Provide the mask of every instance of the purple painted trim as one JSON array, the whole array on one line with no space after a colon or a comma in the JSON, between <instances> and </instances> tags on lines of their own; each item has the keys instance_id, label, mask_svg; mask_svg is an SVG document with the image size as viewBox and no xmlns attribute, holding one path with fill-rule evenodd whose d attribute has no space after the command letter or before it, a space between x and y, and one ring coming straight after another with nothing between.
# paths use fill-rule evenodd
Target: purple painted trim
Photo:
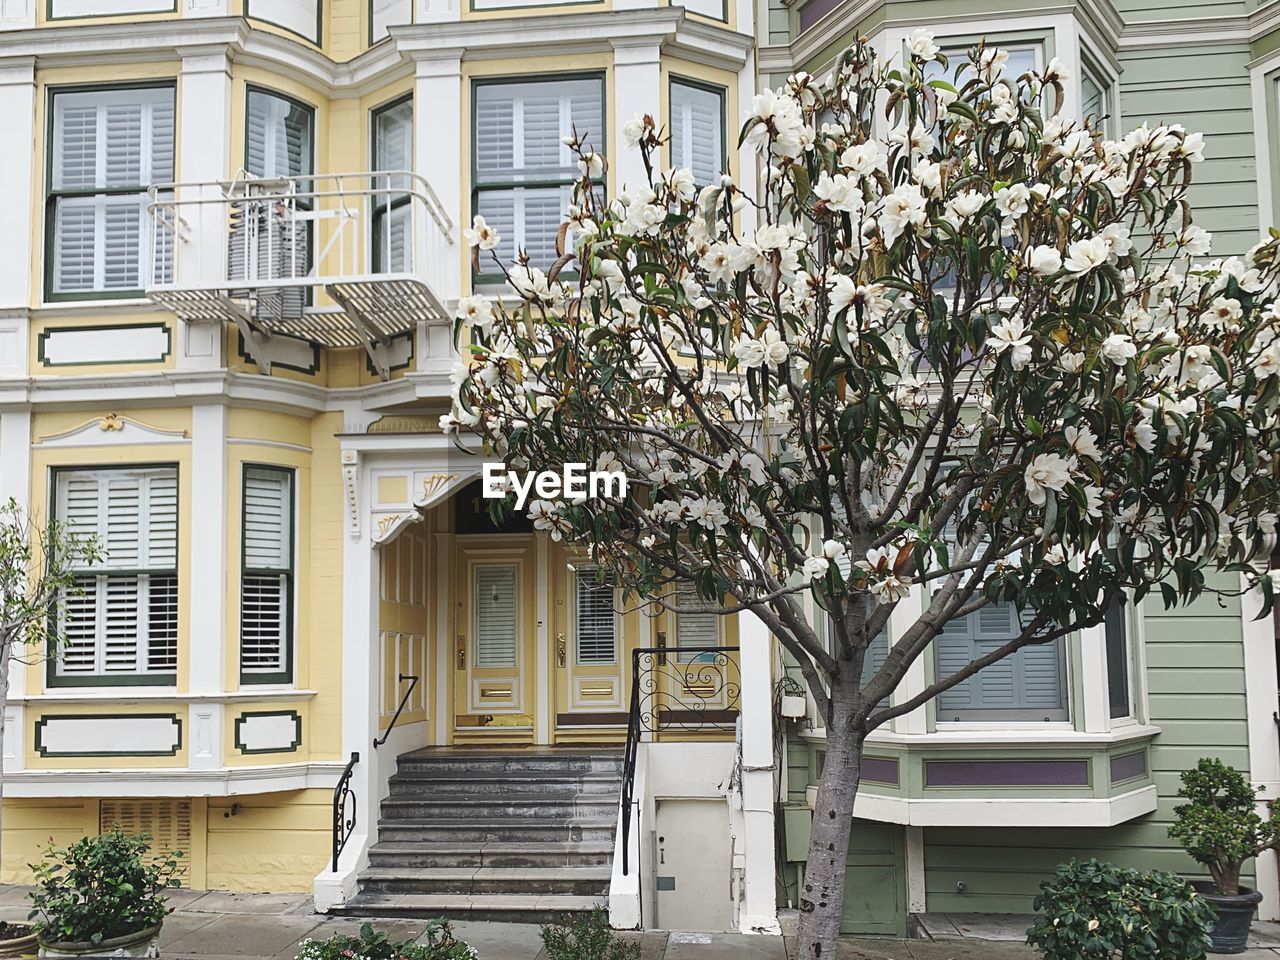
<instances>
[{"instance_id":1,"label":"purple painted trim","mask_svg":"<svg viewBox=\"0 0 1280 960\"><path fill-rule=\"evenodd\" d=\"M976 786L1087 786L1089 782L1088 762L1084 760L1022 760L1010 761L998 760L978 761L925 761L926 787Z\"/></svg>"},{"instance_id":2,"label":"purple painted trim","mask_svg":"<svg viewBox=\"0 0 1280 960\"><path fill-rule=\"evenodd\" d=\"M1136 752L1120 756L1114 756L1110 758L1110 779L1113 784L1119 782L1147 775L1146 751L1140 750Z\"/></svg>"},{"instance_id":3,"label":"purple painted trim","mask_svg":"<svg viewBox=\"0 0 1280 960\"><path fill-rule=\"evenodd\" d=\"M799 29L802 33L810 28L824 16L836 7L840 0L812 0L799 10L798 21Z\"/></svg>"},{"instance_id":4,"label":"purple painted trim","mask_svg":"<svg viewBox=\"0 0 1280 960\"><path fill-rule=\"evenodd\" d=\"M895 786L899 786L899 765L897 759L887 758L876 758L864 757L861 766L861 776L862 780Z\"/></svg>"}]
</instances>

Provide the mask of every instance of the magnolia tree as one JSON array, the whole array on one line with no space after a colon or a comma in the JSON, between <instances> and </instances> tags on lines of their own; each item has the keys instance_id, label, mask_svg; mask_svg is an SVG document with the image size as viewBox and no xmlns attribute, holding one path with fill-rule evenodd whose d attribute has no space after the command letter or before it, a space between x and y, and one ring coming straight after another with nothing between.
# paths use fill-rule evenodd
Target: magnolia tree
<instances>
[{"instance_id":1,"label":"magnolia tree","mask_svg":"<svg viewBox=\"0 0 1280 960\"><path fill-rule=\"evenodd\" d=\"M801 903L800 957L830 956L839 929L852 815L867 734L1021 649L1100 623L1109 604L1158 590L1171 605L1213 590L1259 588L1269 609L1275 587L1250 562L1265 553L1276 528L1280 352L1276 238L1237 258L1204 261L1212 238L1193 221L1186 195L1204 142L1176 125L1139 128L1117 141L1063 113L1065 72L1055 60L1043 72L1009 75L1005 51L980 45L952 70L927 32L915 33L900 65L882 65L865 42L848 49L825 82L801 73L756 97L740 137L760 154L759 185L722 180L698 189L689 171L656 167L664 130L652 117L635 118L623 131L641 153L650 179L601 200L605 162L581 131L569 140L583 171L555 264L545 273L523 257L504 267L513 294L505 304L465 297L458 322L470 330L446 427L473 432L512 469L557 469L570 462L626 472L632 483L623 497L531 503L535 527L585 548L629 598L671 604L675 583L693 583L707 610L756 614L800 665L827 734ZM1005 643L918 691L885 700L951 621L999 601L1017 605L1023 627ZM897 611L891 650L881 667L863 678L869 645ZM467 235L479 256L498 240L479 217Z\"/></svg>"}]
</instances>

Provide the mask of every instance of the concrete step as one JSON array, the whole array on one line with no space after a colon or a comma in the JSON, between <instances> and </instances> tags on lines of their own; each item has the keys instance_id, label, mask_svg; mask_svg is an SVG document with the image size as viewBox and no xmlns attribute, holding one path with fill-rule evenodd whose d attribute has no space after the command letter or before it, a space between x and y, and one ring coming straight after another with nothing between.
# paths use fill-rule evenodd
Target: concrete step
<instances>
[{"instance_id":1,"label":"concrete step","mask_svg":"<svg viewBox=\"0 0 1280 960\"><path fill-rule=\"evenodd\" d=\"M539 795L549 797L574 797L580 795L617 797L621 791L621 779L611 774L587 773L572 775L557 774L543 778L511 778L500 774L482 777L437 776L431 773L415 772L411 773L398 773L390 778L390 790L392 796L437 796L444 797L460 795L524 796Z\"/></svg>"},{"instance_id":2,"label":"concrete step","mask_svg":"<svg viewBox=\"0 0 1280 960\"><path fill-rule=\"evenodd\" d=\"M606 898L559 895L522 895L518 896L484 895L463 896L410 894L404 895L367 894L363 892L333 913L341 915L395 917L423 920L437 918L457 920L493 921L527 923L543 923L560 920L566 913L588 911L597 905L605 905Z\"/></svg>"},{"instance_id":3,"label":"concrete step","mask_svg":"<svg viewBox=\"0 0 1280 960\"><path fill-rule=\"evenodd\" d=\"M557 820L609 817L617 811L618 799L609 797L589 798L545 798L536 796L516 798L495 797L484 795L459 796L446 798L422 797L401 798L394 795L381 802L380 812L383 820L453 818L469 818Z\"/></svg>"},{"instance_id":4,"label":"concrete step","mask_svg":"<svg viewBox=\"0 0 1280 960\"><path fill-rule=\"evenodd\" d=\"M473 817L458 818L419 818L383 819L379 825L380 841L404 841L420 843L441 842L467 843L476 842L516 843L550 841L583 841L612 842L616 817L541 822L523 817L499 820Z\"/></svg>"},{"instance_id":5,"label":"concrete step","mask_svg":"<svg viewBox=\"0 0 1280 960\"><path fill-rule=\"evenodd\" d=\"M460 776L502 774L512 776L583 773L600 773L621 775L623 768L623 758L621 754L584 755L572 754L564 756L545 754L522 755L516 754L461 754L447 752L439 754L408 754L399 756L397 766L398 772L434 772L441 775L454 774Z\"/></svg>"},{"instance_id":6,"label":"concrete step","mask_svg":"<svg viewBox=\"0 0 1280 960\"><path fill-rule=\"evenodd\" d=\"M607 865L580 867L509 868L493 867L467 868L370 868L360 872L361 889L371 893L399 894L532 895L559 895L592 896L607 894L611 871Z\"/></svg>"},{"instance_id":7,"label":"concrete step","mask_svg":"<svg viewBox=\"0 0 1280 960\"><path fill-rule=\"evenodd\" d=\"M615 845L610 841L567 841L468 843L446 842L380 841L369 848L370 866L375 868L406 867L524 867L610 865Z\"/></svg>"}]
</instances>

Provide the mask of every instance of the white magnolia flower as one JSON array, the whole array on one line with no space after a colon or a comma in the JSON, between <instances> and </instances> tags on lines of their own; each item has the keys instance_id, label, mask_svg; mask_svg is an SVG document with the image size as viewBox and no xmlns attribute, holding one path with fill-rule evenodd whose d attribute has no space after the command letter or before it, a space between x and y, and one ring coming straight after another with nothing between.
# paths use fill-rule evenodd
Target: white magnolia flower
<instances>
[{"instance_id":1,"label":"white magnolia flower","mask_svg":"<svg viewBox=\"0 0 1280 960\"><path fill-rule=\"evenodd\" d=\"M1031 194L1030 188L1025 183L1016 183L996 191L995 198L997 206L1002 216L1014 219L1020 218L1028 211Z\"/></svg>"},{"instance_id":2,"label":"white magnolia flower","mask_svg":"<svg viewBox=\"0 0 1280 960\"><path fill-rule=\"evenodd\" d=\"M1011 367L1015 370L1024 369L1032 358L1031 337L1026 331L1024 321L1019 316L1012 316L1005 319L991 329L991 335L985 342L998 356L1008 350L1010 354Z\"/></svg>"},{"instance_id":3,"label":"white magnolia flower","mask_svg":"<svg viewBox=\"0 0 1280 960\"><path fill-rule=\"evenodd\" d=\"M472 295L460 299L455 314L457 318L482 331L487 330L494 318L492 303L485 297Z\"/></svg>"},{"instance_id":4,"label":"white magnolia flower","mask_svg":"<svg viewBox=\"0 0 1280 960\"><path fill-rule=\"evenodd\" d=\"M1028 495L1032 503L1042 507L1047 501L1048 491L1061 491L1070 480L1070 473L1073 463L1057 454L1039 454L1025 467L1024 480Z\"/></svg>"},{"instance_id":5,"label":"white magnolia flower","mask_svg":"<svg viewBox=\"0 0 1280 960\"><path fill-rule=\"evenodd\" d=\"M676 168L668 172L665 178L673 195L683 202L691 202L697 197L697 188L692 172L686 168Z\"/></svg>"},{"instance_id":6,"label":"white magnolia flower","mask_svg":"<svg viewBox=\"0 0 1280 960\"><path fill-rule=\"evenodd\" d=\"M1133 428L1134 440L1140 448L1149 453L1154 452L1155 443L1157 432L1153 423L1150 419L1145 419L1138 422Z\"/></svg>"},{"instance_id":7,"label":"white magnolia flower","mask_svg":"<svg viewBox=\"0 0 1280 960\"><path fill-rule=\"evenodd\" d=\"M1123 366L1137 354L1137 348L1128 334L1112 333L1102 343L1099 350L1099 355L1118 366Z\"/></svg>"},{"instance_id":8,"label":"white magnolia flower","mask_svg":"<svg viewBox=\"0 0 1280 960\"><path fill-rule=\"evenodd\" d=\"M887 164L887 152L883 143L877 140L872 140L865 143L851 146L844 151L840 157L841 164L850 169L851 173L860 177L868 176L878 170L885 171Z\"/></svg>"},{"instance_id":9,"label":"white magnolia flower","mask_svg":"<svg viewBox=\"0 0 1280 960\"><path fill-rule=\"evenodd\" d=\"M883 579L870 583L867 588L880 604L893 604L907 596L910 592L911 582L909 578L901 577L891 574Z\"/></svg>"},{"instance_id":10,"label":"white magnolia flower","mask_svg":"<svg viewBox=\"0 0 1280 960\"><path fill-rule=\"evenodd\" d=\"M925 206L926 202L919 185L908 183L898 186L892 193L885 197L883 207L879 216L879 221L886 248L891 247L907 226L921 227L925 224L927 217Z\"/></svg>"},{"instance_id":11,"label":"white magnolia flower","mask_svg":"<svg viewBox=\"0 0 1280 960\"><path fill-rule=\"evenodd\" d=\"M1087 239L1079 240L1070 244L1064 266L1070 272L1077 275L1083 275L1095 269L1108 261L1111 253L1111 248L1106 238L1100 235Z\"/></svg>"},{"instance_id":12,"label":"white magnolia flower","mask_svg":"<svg viewBox=\"0 0 1280 960\"><path fill-rule=\"evenodd\" d=\"M633 149L637 148L645 133L646 125L643 117L637 114L630 120L623 124L622 131L623 136L629 148Z\"/></svg>"},{"instance_id":13,"label":"white magnolia flower","mask_svg":"<svg viewBox=\"0 0 1280 960\"><path fill-rule=\"evenodd\" d=\"M863 208L864 203L859 182L839 173L833 177L823 172L813 190L815 196L826 203L827 207L833 210L857 215Z\"/></svg>"},{"instance_id":14,"label":"white magnolia flower","mask_svg":"<svg viewBox=\"0 0 1280 960\"><path fill-rule=\"evenodd\" d=\"M1003 73L1005 65L1009 58L1007 50L995 47L986 47L981 52L978 65L981 76L988 83L994 83Z\"/></svg>"},{"instance_id":15,"label":"white magnolia flower","mask_svg":"<svg viewBox=\"0 0 1280 960\"><path fill-rule=\"evenodd\" d=\"M1027 250L1025 254L1025 262L1028 268L1034 273L1041 276L1049 276L1058 272L1062 266L1062 259L1057 249L1047 245L1040 245Z\"/></svg>"},{"instance_id":16,"label":"white magnolia flower","mask_svg":"<svg viewBox=\"0 0 1280 960\"><path fill-rule=\"evenodd\" d=\"M496 230L489 226L483 216L476 214L473 219L472 227L464 230L464 237L470 247L478 247L482 250L494 250L499 244L500 238Z\"/></svg>"},{"instance_id":17,"label":"white magnolia flower","mask_svg":"<svg viewBox=\"0 0 1280 960\"><path fill-rule=\"evenodd\" d=\"M804 576L809 579L816 579L825 576L830 566L830 562L824 557L808 557L805 561L803 567Z\"/></svg>"},{"instance_id":18,"label":"white magnolia flower","mask_svg":"<svg viewBox=\"0 0 1280 960\"><path fill-rule=\"evenodd\" d=\"M578 161L578 167L583 176L598 179L603 176L605 169L605 157L597 152L584 152Z\"/></svg>"},{"instance_id":19,"label":"white magnolia flower","mask_svg":"<svg viewBox=\"0 0 1280 960\"><path fill-rule=\"evenodd\" d=\"M823 556L832 561L837 561L846 555L847 550L844 544L833 539L828 539L823 542Z\"/></svg>"},{"instance_id":20,"label":"white magnolia flower","mask_svg":"<svg viewBox=\"0 0 1280 960\"><path fill-rule=\"evenodd\" d=\"M1095 460L1102 460L1102 453L1097 443L1097 435L1087 426L1080 427L1069 426L1064 429L1064 437L1073 454L1089 457Z\"/></svg>"},{"instance_id":21,"label":"white magnolia flower","mask_svg":"<svg viewBox=\"0 0 1280 960\"><path fill-rule=\"evenodd\" d=\"M934 35L929 31L923 28L917 28L906 40L907 48L912 55L927 61L934 60L941 49L934 41Z\"/></svg>"},{"instance_id":22,"label":"white magnolia flower","mask_svg":"<svg viewBox=\"0 0 1280 960\"><path fill-rule=\"evenodd\" d=\"M1210 252L1212 237L1211 233L1194 224L1187 227L1178 234L1176 241L1181 252L1191 256L1202 256Z\"/></svg>"},{"instance_id":23,"label":"white magnolia flower","mask_svg":"<svg viewBox=\"0 0 1280 960\"><path fill-rule=\"evenodd\" d=\"M1081 352L1063 352L1058 359L1058 365L1064 372L1073 375L1079 374L1083 368L1085 360L1085 355Z\"/></svg>"},{"instance_id":24,"label":"white magnolia flower","mask_svg":"<svg viewBox=\"0 0 1280 960\"><path fill-rule=\"evenodd\" d=\"M966 190L949 201L948 210L953 216L961 220L968 219L977 214L986 202L986 197L973 190Z\"/></svg>"}]
</instances>

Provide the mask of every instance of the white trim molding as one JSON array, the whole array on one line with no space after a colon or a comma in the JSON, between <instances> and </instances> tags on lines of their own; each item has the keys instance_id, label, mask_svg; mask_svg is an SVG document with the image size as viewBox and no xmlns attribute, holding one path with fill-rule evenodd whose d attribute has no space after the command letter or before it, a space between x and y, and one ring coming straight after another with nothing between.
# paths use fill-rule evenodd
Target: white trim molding
<instances>
[{"instance_id":1,"label":"white trim molding","mask_svg":"<svg viewBox=\"0 0 1280 960\"><path fill-rule=\"evenodd\" d=\"M194 771L184 769L161 768L83 770L25 770L5 773L5 793L7 797L147 797L238 796L314 788L332 789L346 765L335 761L236 767Z\"/></svg>"}]
</instances>

